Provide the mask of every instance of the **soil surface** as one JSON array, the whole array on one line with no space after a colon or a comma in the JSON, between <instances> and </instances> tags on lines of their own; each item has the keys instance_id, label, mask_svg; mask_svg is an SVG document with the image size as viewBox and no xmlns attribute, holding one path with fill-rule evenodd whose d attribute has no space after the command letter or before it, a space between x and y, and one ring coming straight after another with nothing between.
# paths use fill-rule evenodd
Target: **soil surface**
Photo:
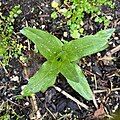
<instances>
[{"instance_id":1,"label":"soil surface","mask_svg":"<svg viewBox=\"0 0 120 120\"><path fill-rule=\"evenodd\" d=\"M84 120L99 119L108 118L114 117L113 113L118 109L120 109L120 46L119 48L120 42L120 1L118 0L115 1L115 6L114 10L103 6L102 10L107 16L111 16L112 19L109 28L113 27L117 29L111 38L109 43L109 47L105 50L99 53L88 56L80 60L79 63L86 76L91 88L95 94L95 98L99 107L97 109L93 101L87 101L71 88L64 77L60 73L57 79L55 85L56 87L50 87L44 93L38 92L32 97L27 97L21 98L22 87L28 83L29 78L35 74L41 64L46 60L43 56L33 52L34 48L34 44L28 41L27 38L20 34L21 29L26 26L34 27L45 30L51 33L56 36L60 39L70 40L72 39L70 35L68 26L66 25L66 21L64 17L60 15L56 20L51 18L51 14L54 10L51 6L51 0L1 0L2 6L2 12L7 14L12 7L16 5L20 5L22 12L17 18L14 25L14 32L13 36L17 39L18 43L22 43L23 46L27 46L26 49L23 49L22 53L27 59L26 63L23 63L20 59L15 57L11 58L8 65L4 67L0 66L0 116L5 116L11 120L73 120ZM86 15L84 22L84 27L86 34L94 34L99 30L104 28L103 23L99 24L94 22L90 15ZM68 94L82 103L83 103L90 108L87 110L79 105L71 99L68 98ZM57 91L56 86L60 88L62 91ZM64 32L67 32L67 37L64 37ZM66 94L62 94L64 90ZM2 120L7 120L6 118Z\"/></svg>"}]
</instances>

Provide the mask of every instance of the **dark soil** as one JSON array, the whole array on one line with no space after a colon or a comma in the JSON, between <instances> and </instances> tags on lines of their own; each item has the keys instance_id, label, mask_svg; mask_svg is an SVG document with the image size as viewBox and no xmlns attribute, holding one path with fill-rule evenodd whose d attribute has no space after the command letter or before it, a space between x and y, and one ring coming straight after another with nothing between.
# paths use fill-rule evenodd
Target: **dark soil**
<instances>
[{"instance_id":1,"label":"dark soil","mask_svg":"<svg viewBox=\"0 0 120 120\"><path fill-rule=\"evenodd\" d=\"M36 93L35 97L26 97L22 98L18 95L21 95L22 87L28 83L28 78L34 75L34 74L39 68L39 66L46 60L42 56L33 52L34 48L33 43L29 43L24 36L19 33L22 28L27 25L32 27L34 26L37 28L45 30L53 34L59 38L63 38L67 40L71 40L69 29L66 24L64 17L60 15L56 20L51 19L50 15L54 9L50 6L51 0L1 0L2 4L2 12L7 13L14 6L20 4L22 12L16 20L14 26L15 35L13 35L22 45L27 46L27 48L22 51L24 56L28 57L27 58L26 64L20 61L19 58L11 58L8 65L4 68L1 65L0 70L0 116L10 115L10 120L44 120L74 120L78 119L80 120L103 119L104 117L108 117L113 113L119 108L120 110L120 90L110 91L115 88L120 88L120 50L111 55L113 59L105 60L107 59L99 59L106 56L109 52L111 50L119 45L120 45L120 1L116 0L115 2L116 6L114 10L104 7L102 9L105 14L112 17L112 19L109 27L113 27L117 29L111 38L111 40L109 44L109 48L97 54L92 55L82 59L79 63L84 72L93 91L98 90L108 90L104 92L95 93L95 97L99 107L97 110L92 101L87 101L71 88L64 77L61 75L59 75L56 81L55 86L61 87L61 89L85 104L89 106L89 111L79 106L60 92L59 92L53 87L50 88L43 93ZM84 28L87 34L94 34L101 29L104 28L104 24L99 24L94 22L89 15L85 15ZM69 33L67 37L64 37L63 34L65 32ZM96 84L94 80L94 79L96 79ZM90 26L92 26L92 30ZM30 49L28 46L30 45Z\"/></svg>"}]
</instances>

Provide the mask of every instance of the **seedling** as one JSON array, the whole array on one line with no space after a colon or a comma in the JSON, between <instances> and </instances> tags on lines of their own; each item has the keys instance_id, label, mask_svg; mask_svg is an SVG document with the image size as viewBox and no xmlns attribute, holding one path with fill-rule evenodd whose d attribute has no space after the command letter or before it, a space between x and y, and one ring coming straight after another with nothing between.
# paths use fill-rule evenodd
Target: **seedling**
<instances>
[{"instance_id":1,"label":"seedling","mask_svg":"<svg viewBox=\"0 0 120 120\"><path fill-rule=\"evenodd\" d=\"M2 64L4 65L8 64L8 62L11 56L13 56L17 57L19 54L20 52L21 54L21 49L23 46L18 44L16 40L14 39L13 39L12 35L14 32L14 27L13 27L15 20L22 11L21 12L20 5L17 5L15 6L9 11L9 15L8 16L4 15L0 12L0 57L1 56L3 57ZM1 5L0 7L0 11L2 10Z\"/></svg>"},{"instance_id":2,"label":"seedling","mask_svg":"<svg viewBox=\"0 0 120 120\"><path fill-rule=\"evenodd\" d=\"M54 84L58 73L61 73L67 80L67 81L72 87L75 90L82 96L86 99L88 100L92 100L92 98L93 94L85 77L81 69L76 63L76 61L85 56L90 55L99 51L101 51L108 47L108 40L112 34L115 30L116 29L112 29L102 30L94 35L85 36L85 37L67 42L62 42L56 37L44 31L33 28L27 27L25 27L25 28L21 30L21 33L31 40L36 46L39 51L47 60L42 66L36 73L33 77L31 77L28 83L24 88L22 92L23 96L29 96L35 93L40 91L44 92L46 89Z\"/></svg>"},{"instance_id":3,"label":"seedling","mask_svg":"<svg viewBox=\"0 0 120 120\"><path fill-rule=\"evenodd\" d=\"M113 8L115 7L114 2L111 0L64 0L64 6L63 4L60 8L58 5L59 4L54 1L60 1L58 0L52 0L55 2L52 2L51 6L56 9L56 13L57 12L64 16L66 20L64 21L66 21L68 26L70 30L70 34L72 38L78 38L81 36L79 35L85 34L84 23L85 19L87 19L86 17L86 13L89 16L91 16L90 19L93 19L91 20L97 22L97 24L103 23L106 29L109 24L110 24L110 20L108 18L107 20L107 15L104 15L106 14L102 12L101 7L102 6L107 6L112 9ZM53 14L50 16L54 19L58 18L53 16L55 14ZM57 7L55 6L57 3Z\"/></svg>"}]
</instances>

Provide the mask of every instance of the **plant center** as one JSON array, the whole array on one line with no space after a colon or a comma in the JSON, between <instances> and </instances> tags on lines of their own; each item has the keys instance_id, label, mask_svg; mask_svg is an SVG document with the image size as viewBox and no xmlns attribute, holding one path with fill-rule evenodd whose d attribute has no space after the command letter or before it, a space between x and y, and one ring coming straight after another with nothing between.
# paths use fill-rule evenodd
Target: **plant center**
<instances>
[{"instance_id":1,"label":"plant center","mask_svg":"<svg viewBox=\"0 0 120 120\"><path fill-rule=\"evenodd\" d=\"M57 60L58 62L62 61L61 57L58 57Z\"/></svg>"}]
</instances>

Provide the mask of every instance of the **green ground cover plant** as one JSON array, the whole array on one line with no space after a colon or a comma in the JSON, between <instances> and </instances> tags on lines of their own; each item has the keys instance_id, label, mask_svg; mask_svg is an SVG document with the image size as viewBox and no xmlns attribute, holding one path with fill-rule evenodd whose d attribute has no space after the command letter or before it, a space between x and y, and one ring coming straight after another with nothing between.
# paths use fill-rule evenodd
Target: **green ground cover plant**
<instances>
[{"instance_id":1,"label":"green ground cover plant","mask_svg":"<svg viewBox=\"0 0 120 120\"><path fill-rule=\"evenodd\" d=\"M14 26L15 19L22 11L20 10L20 6L18 5L19 6L15 6L9 11L8 15L2 15L4 14L0 13L0 56L4 57L3 58L3 64L7 64L11 55L13 54L15 55L19 54L17 53L20 52L22 46L16 43L18 42L15 40L13 40L12 35L14 31L13 24Z\"/></svg>"},{"instance_id":2,"label":"green ground cover plant","mask_svg":"<svg viewBox=\"0 0 120 120\"><path fill-rule=\"evenodd\" d=\"M66 8L60 7L59 9L59 4L56 3L60 0L53 0L52 4L51 2L52 7L53 7L58 11L54 11L51 15L52 18L55 19L57 18L57 12L61 13L65 17L67 21L67 25L68 25L70 29L70 33L72 38L78 38L81 36L79 35L84 33L84 29L83 25L84 25L85 14L88 13L86 14L91 14L91 20L92 18L95 22L99 23L103 23L105 27L105 28L109 25L110 21L111 20L107 19L106 15L101 11L101 6L107 6L111 8L114 8L114 4L113 4L112 0L64 0L64 4L66 5Z\"/></svg>"},{"instance_id":3,"label":"green ground cover plant","mask_svg":"<svg viewBox=\"0 0 120 120\"><path fill-rule=\"evenodd\" d=\"M54 84L58 73L61 73L67 80L67 81L72 87L75 90L82 96L86 99L88 100L92 100L93 98L93 94L85 77L81 69L77 64L76 61L85 56L93 54L99 51L101 51L108 47L108 40L111 36L115 29L111 29L103 30L100 31L94 35L85 36L85 37L73 40L69 42L66 41L62 42L56 37L47 32L38 29L27 27L26 27L21 30L21 33L24 35L33 42L36 46L38 50L47 60L36 73L33 77L31 77L28 83L24 88L22 92L23 97L24 96L29 96L35 93L40 91L44 92L46 89Z\"/></svg>"}]
</instances>

